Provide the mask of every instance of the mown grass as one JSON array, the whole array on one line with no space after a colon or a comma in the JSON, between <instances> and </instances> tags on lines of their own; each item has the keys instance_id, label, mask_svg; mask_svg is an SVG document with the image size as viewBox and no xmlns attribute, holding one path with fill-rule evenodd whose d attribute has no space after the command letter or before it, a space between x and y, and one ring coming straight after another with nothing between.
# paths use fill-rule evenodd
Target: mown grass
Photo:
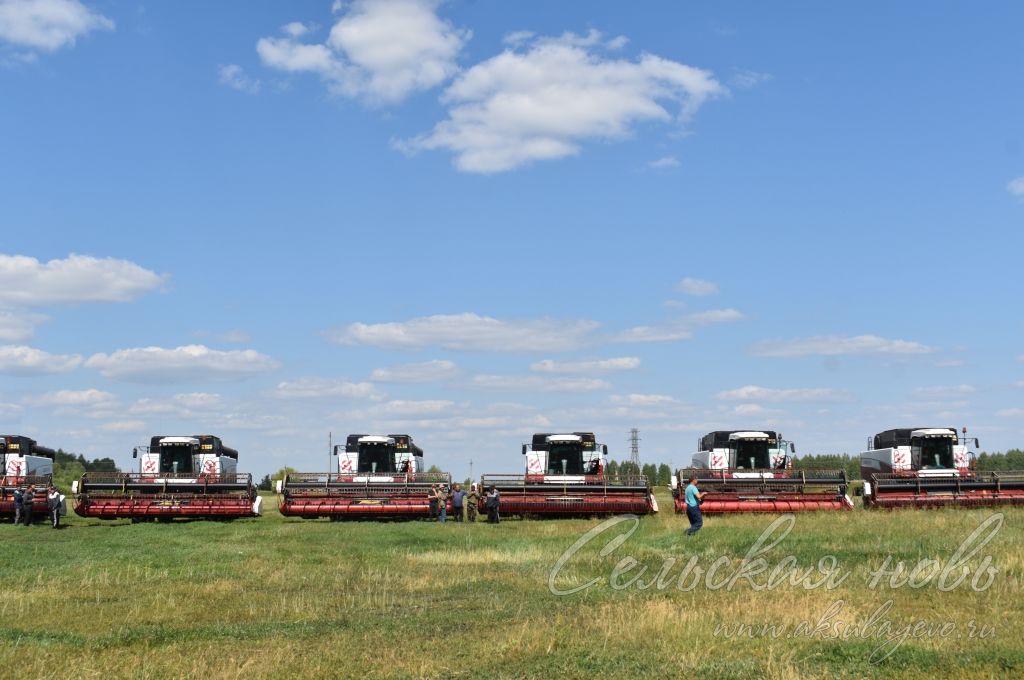
<instances>
[{"instance_id":1,"label":"mown grass","mask_svg":"<svg viewBox=\"0 0 1024 680\"><path fill-rule=\"evenodd\" d=\"M1020 601L1024 509L1006 509L1003 529L969 564L976 572L985 553L998 571L991 586L978 593L966 585L944 593L932 582L921 588L868 588L869 576L888 556L911 565L931 557L948 563L957 547L992 511L864 512L800 515L789 536L766 556L770 569L792 554L798 569L814 568L822 557L833 555L846 580L832 590L789 584L758 590L742 580L730 589L674 587L684 564L694 556L705 570L722 557L724 573L733 573L773 516L710 517L697 538L684 538L685 519L674 515L668 498L661 498L662 514L642 519L634 535L607 556L599 550L630 525L622 522L584 547L559 573L554 584L563 590L598 579L597 586L558 598L548 588L549 575L560 554L601 520L507 521L498 526L425 523L333 523L283 519L267 497L266 516L257 520L130 525L73 519L66 530L0 526L3 571L0 580L0 669L16 669L20 677L453 677L618 677L698 675L709 678L1010 677L1024 675L1024 606ZM863 624L888 600L890 625L954 623L953 634L912 636L879 661L889 638L876 634L844 638L825 632L791 635L804 620L812 630L834 602L842 601L841 611L829 623ZM649 569L643 582L652 581L669 557L677 559L663 587L613 589L608 582L617 563L628 555ZM778 634L726 637L715 630L719 624L787 627ZM970 620L992 628L984 639L967 635Z\"/></svg>"}]
</instances>

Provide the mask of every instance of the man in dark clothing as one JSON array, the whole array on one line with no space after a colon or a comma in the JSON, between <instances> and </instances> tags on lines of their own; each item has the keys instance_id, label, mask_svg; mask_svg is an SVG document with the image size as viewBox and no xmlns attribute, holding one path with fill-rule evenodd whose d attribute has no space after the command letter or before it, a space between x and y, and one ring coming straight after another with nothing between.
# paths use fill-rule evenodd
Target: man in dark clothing
<instances>
[{"instance_id":1,"label":"man in dark clothing","mask_svg":"<svg viewBox=\"0 0 1024 680\"><path fill-rule=\"evenodd\" d=\"M15 488L13 496L14 496L15 517L14 524L17 525L21 523L24 512L24 492L19 488Z\"/></svg>"},{"instance_id":2,"label":"man in dark clothing","mask_svg":"<svg viewBox=\"0 0 1024 680\"><path fill-rule=\"evenodd\" d=\"M500 503L500 494L496 487L492 485L489 490L486 496L486 504L488 516L488 523L499 523L500 521L499 511Z\"/></svg>"},{"instance_id":3,"label":"man in dark clothing","mask_svg":"<svg viewBox=\"0 0 1024 680\"><path fill-rule=\"evenodd\" d=\"M462 486L456 483L452 496L452 510L455 522L463 522L463 514L464 500L466 496L466 492L462 490Z\"/></svg>"},{"instance_id":4,"label":"man in dark clothing","mask_svg":"<svg viewBox=\"0 0 1024 680\"><path fill-rule=\"evenodd\" d=\"M47 506L52 526L55 530L59 528L61 505L60 493L52 485L48 487L47 498Z\"/></svg>"},{"instance_id":5,"label":"man in dark clothing","mask_svg":"<svg viewBox=\"0 0 1024 680\"><path fill-rule=\"evenodd\" d=\"M26 490L23 496L23 520L25 526L32 526L33 506L35 498L35 485L30 485Z\"/></svg>"}]
</instances>

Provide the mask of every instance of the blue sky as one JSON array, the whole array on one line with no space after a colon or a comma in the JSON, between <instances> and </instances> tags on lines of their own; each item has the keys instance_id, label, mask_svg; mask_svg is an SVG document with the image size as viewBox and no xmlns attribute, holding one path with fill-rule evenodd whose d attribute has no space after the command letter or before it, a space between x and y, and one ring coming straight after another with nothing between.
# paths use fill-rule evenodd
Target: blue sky
<instances>
[{"instance_id":1,"label":"blue sky","mask_svg":"<svg viewBox=\"0 0 1024 680\"><path fill-rule=\"evenodd\" d=\"M91 456L112 455L127 467L131 448L156 433L214 432L242 451L242 467L260 475L287 464L303 470L325 466L327 432L410 431L433 462L460 475L519 470L519 444L535 431L592 429L622 459L629 427L640 427L644 460L685 465L700 434L710 429L775 428L796 441L799 453L859 452L868 434L895 426L967 426L988 451L1024 445L1024 325L1020 309L1024 206L1024 57L1018 31L1024 11L1015 3L823 6L819 3L569 3L466 1L144 3L109 0L0 0L0 428Z\"/></svg>"}]
</instances>

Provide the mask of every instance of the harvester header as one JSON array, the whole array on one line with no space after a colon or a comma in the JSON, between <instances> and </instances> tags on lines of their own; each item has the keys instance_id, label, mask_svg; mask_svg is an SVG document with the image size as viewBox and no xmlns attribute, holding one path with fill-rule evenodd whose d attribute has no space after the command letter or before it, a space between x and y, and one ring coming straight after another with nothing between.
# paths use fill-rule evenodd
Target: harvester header
<instances>
[{"instance_id":1,"label":"harvester header","mask_svg":"<svg viewBox=\"0 0 1024 680\"><path fill-rule=\"evenodd\" d=\"M852 508L852 501L847 494L848 480L844 470L793 470L793 458L797 448L774 430L745 430L721 430L709 432L698 440L699 451L693 455L690 468L679 469L672 479L671 486L676 512L685 512L685 488L690 478L696 477L699 489L706 493L701 508L704 513L761 512L787 512L813 510L840 510Z\"/></svg>"},{"instance_id":2,"label":"harvester header","mask_svg":"<svg viewBox=\"0 0 1024 680\"><path fill-rule=\"evenodd\" d=\"M210 519L230 519L260 515L260 501L250 475L237 473L238 451L224 445L218 436L204 435L159 435L151 437L149 446L135 447L131 456L140 459L140 471L136 473L98 472L86 473L71 489L76 495L75 512L82 516L106 519L129 518L136 522L145 519L171 520L177 518Z\"/></svg>"},{"instance_id":3,"label":"harvester header","mask_svg":"<svg viewBox=\"0 0 1024 680\"><path fill-rule=\"evenodd\" d=\"M508 515L533 516L583 516L625 513L644 514L657 511L657 506L647 480L642 475L609 477L606 473L607 446L599 444L593 432L570 432L566 433L535 433L530 444L522 444L525 468L525 475L484 475L481 480L484 490L494 486L500 493L500 513Z\"/></svg>"},{"instance_id":4,"label":"harvester header","mask_svg":"<svg viewBox=\"0 0 1024 680\"><path fill-rule=\"evenodd\" d=\"M960 506L971 507L1007 504L1024 504L1024 471L1006 471L978 473L970 446L979 447L977 438L967 439L965 427L961 438L955 428L933 428L920 427L885 430L868 439L869 449L860 455L862 477L865 481L863 491L865 507L925 507Z\"/></svg>"},{"instance_id":5,"label":"harvester header","mask_svg":"<svg viewBox=\"0 0 1024 680\"><path fill-rule=\"evenodd\" d=\"M344 445L336 445L332 453L339 458L337 471L324 473L290 473L277 483L277 492L281 494L280 513L310 519L326 516L332 520L376 518L407 518L430 517L430 506L427 496L432 485L451 486L451 476L447 473L423 472L423 451L408 434L349 434Z\"/></svg>"}]
</instances>

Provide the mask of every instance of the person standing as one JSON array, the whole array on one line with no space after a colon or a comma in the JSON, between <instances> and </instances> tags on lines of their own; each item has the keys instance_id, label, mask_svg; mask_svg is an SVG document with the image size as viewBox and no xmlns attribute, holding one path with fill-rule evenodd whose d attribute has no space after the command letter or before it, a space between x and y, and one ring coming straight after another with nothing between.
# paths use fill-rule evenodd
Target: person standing
<instances>
[{"instance_id":1,"label":"person standing","mask_svg":"<svg viewBox=\"0 0 1024 680\"><path fill-rule=\"evenodd\" d=\"M452 509L455 521L458 522L463 522L463 515L464 501L467 494L466 493L459 484L455 484L452 496Z\"/></svg>"},{"instance_id":2,"label":"person standing","mask_svg":"<svg viewBox=\"0 0 1024 680\"><path fill-rule=\"evenodd\" d=\"M493 484L488 491L486 498L486 506L488 514L488 523L500 524L500 516L499 512L500 506L500 493Z\"/></svg>"},{"instance_id":3,"label":"person standing","mask_svg":"<svg viewBox=\"0 0 1024 680\"><path fill-rule=\"evenodd\" d=\"M479 491L476 483L473 483L466 497L467 515L467 521L474 524L477 520L479 497Z\"/></svg>"},{"instance_id":4,"label":"person standing","mask_svg":"<svg viewBox=\"0 0 1024 680\"><path fill-rule=\"evenodd\" d=\"M448 490L443 485L438 488L437 493L438 521L442 524L446 523L447 515Z\"/></svg>"},{"instance_id":5,"label":"person standing","mask_svg":"<svg viewBox=\"0 0 1024 680\"><path fill-rule=\"evenodd\" d=\"M427 496L429 505L430 519L432 520L438 517L438 493L437 484L432 484Z\"/></svg>"},{"instance_id":6,"label":"person standing","mask_svg":"<svg viewBox=\"0 0 1024 680\"><path fill-rule=\"evenodd\" d=\"M48 486L47 501L47 506L52 526L55 530L59 528L61 501L59 493L53 485Z\"/></svg>"},{"instance_id":7,"label":"person standing","mask_svg":"<svg viewBox=\"0 0 1024 680\"><path fill-rule=\"evenodd\" d=\"M21 489L16 487L13 494L14 498L15 515L14 524L17 525L21 523L24 512L24 493Z\"/></svg>"},{"instance_id":8,"label":"person standing","mask_svg":"<svg viewBox=\"0 0 1024 680\"><path fill-rule=\"evenodd\" d=\"M26 490L23 496L23 520L25 526L32 526L33 506L35 498L35 485L29 485Z\"/></svg>"},{"instance_id":9,"label":"person standing","mask_svg":"<svg viewBox=\"0 0 1024 680\"><path fill-rule=\"evenodd\" d=\"M686 512L690 525L686 532L687 536L691 536L701 529L703 524L702 514L700 508L700 504L705 494L698 489L696 476L692 476L688 481L688 484L685 490Z\"/></svg>"}]
</instances>

